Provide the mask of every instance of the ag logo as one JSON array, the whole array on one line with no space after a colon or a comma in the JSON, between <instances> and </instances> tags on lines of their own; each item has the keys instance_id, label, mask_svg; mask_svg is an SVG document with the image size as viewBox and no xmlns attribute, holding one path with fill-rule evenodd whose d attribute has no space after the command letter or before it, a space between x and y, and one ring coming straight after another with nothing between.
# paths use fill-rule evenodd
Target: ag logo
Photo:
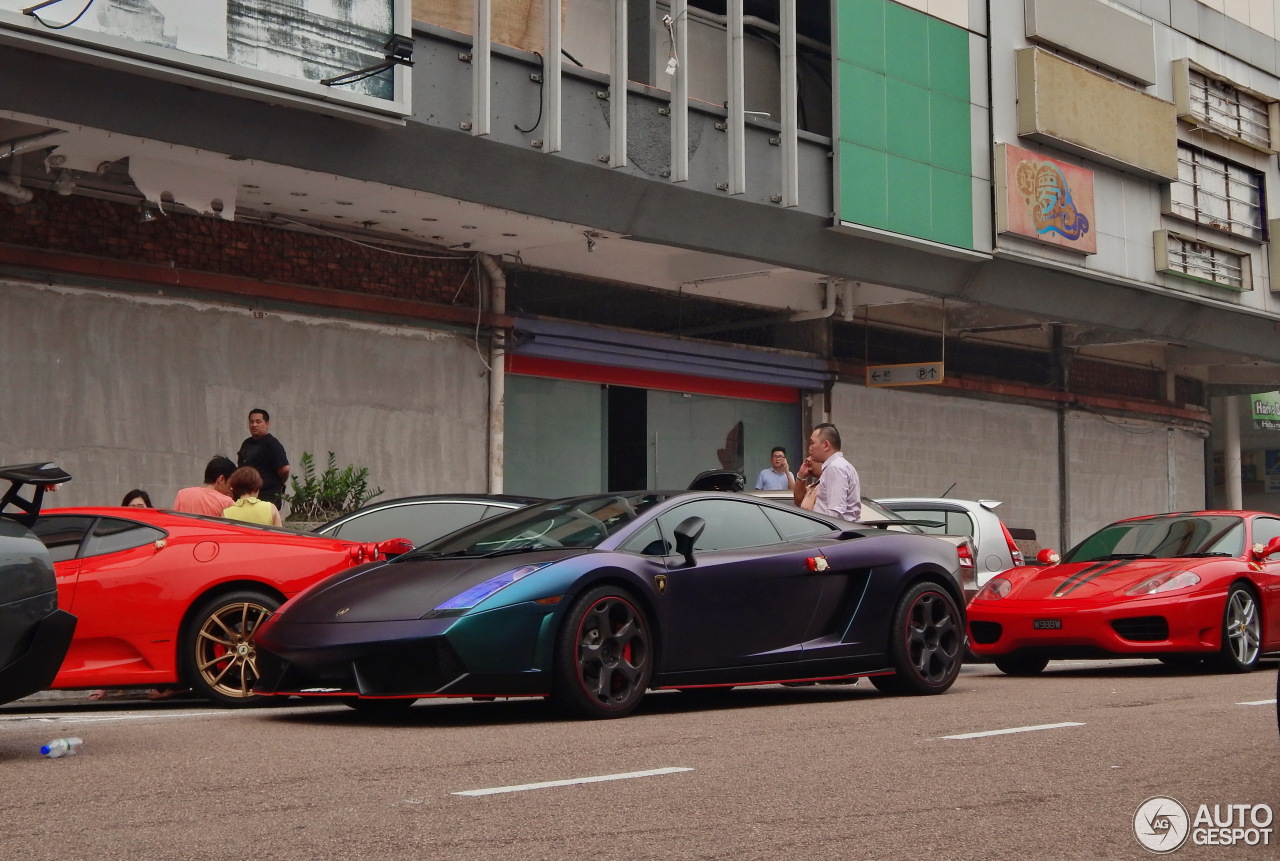
<instances>
[{"instance_id":1,"label":"ag logo","mask_svg":"<svg viewBox=\"0 0 1280 861\"><path fill-rule=\"evenodd\" d=\"M1133 826L1135 835L1144 848L1158 854L1170 853L1180 848L1188 838L1190 821L1186 810L1181 803L1170 797L1158 796L1147 799L1140 805L1134 815Z\"/></svg>"}]
</instances>

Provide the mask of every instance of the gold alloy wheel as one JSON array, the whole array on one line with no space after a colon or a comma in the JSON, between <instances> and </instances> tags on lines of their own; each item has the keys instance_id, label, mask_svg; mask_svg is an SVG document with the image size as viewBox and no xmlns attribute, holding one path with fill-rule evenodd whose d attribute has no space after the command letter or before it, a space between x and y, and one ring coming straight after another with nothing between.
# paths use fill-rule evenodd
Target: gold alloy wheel
<instances>
[{"instance_id":1,"label":"gold alloy wheel","mask_svg":"<svg viewBox=\"0 0 1280 861\"><path fill-rule=\"evenodd\" d=\"M195 652L196 669L204 685L215 692L229 698L247 699L254 696L252 689L258 678L255 649L252 640L253 632L273 614L273 609L253 601L236 601L217 607L204 620L197 634Z\"/></svg>"}]
</instances>

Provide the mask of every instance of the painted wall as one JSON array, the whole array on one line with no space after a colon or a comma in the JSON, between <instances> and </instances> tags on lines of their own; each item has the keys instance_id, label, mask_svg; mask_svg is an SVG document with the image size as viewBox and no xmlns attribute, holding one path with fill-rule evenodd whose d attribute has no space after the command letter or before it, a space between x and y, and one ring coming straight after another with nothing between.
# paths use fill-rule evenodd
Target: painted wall
<instances>
[{"instance_id":1,"label":"painted wall","mask_svg":"<svg viewBox=\"0 0 1280 861\"><path fill-rule=\"evenodd\" d=\"M116 504L133 486L148 490L157 506L170 505L178 488L200 483L207 459L220 452L233 458L247 432L247 412L256 405L271 411L271 431L281 440L295 469L304 450L316 453L322 466L327 451L335 451L339 463L370 467L371 481L390 497L419 493L485 490L487 467L487 378L470 336L423 328L384 326L270 311L260 320L247 307L0 280L0 343L6 344L6 360L0 364L0 391L5 393L5 415L0 431L0 464L53 460L75 477L53 497L50 506Z\"/></svg>"},{"instance_id":2,"label":"painted wall","mask_svg":"<svg viewBox=\"0 0 1280 861\"><path fill-rule=\"evenodd\" d=\"M1148 422L1083 413L1070 413L1067 422L1070 481L1071 540L1077 542L1105 524L1125 517L1175 510L1196 510L1204 507L1204 438L1194 433Z\"/></svg>"},{"instance_id":3,"label":"painted wall","mask_svg":"<svg viewBox=\"0 0 1280 861\"><path fill-rule=\"evenodd\" d=\"M1071 412L1066 421L1069 464L1069 536L1060 534L1057 411L1037 407L982 401L905 389L876 389L838 383L833 390L831 419L842 432L845 452L861 474L864 496L938 496L956 482L948 497L1002 499L999 515L1009 526L1035 529L1040 544L1061 550L1115 519L1139 514L1201 508L1204 503L1203 438L1191 432L1168 428L1160 423ZM957 456L954 440L967 440L962 458Z\"/></svg>"},{"instance_id":4,"label":"painted wall","mask_svg":"<svg viewBox=\"0 0 1280 861\"><path fill-rule=\"evenodd\" d=\"M939 496L955 483L948 497L967 499L989 498L1004 501L998 512L1009 526L1036 529L1038 540L1046 546L1058 546L1057 417L1053 410L940 395L905 389L883 389L837 383L833 390L831 420L841 430L845 452L859 472L865 495L871 498L901 496ZM957 440L965 440L963 455L957 455Z\"/></svg>"}]
</instances>

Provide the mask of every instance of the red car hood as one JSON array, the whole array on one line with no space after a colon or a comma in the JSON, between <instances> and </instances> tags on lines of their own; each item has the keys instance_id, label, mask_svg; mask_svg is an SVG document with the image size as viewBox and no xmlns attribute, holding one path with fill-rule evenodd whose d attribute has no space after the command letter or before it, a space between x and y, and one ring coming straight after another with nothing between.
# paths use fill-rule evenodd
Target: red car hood
<instances>
[{"instance_id":1,"label":"red car hood","mask_svg":"<svg viewBox=\"0 0 1280 861\"><path fill-rule=\"evenodd\" d=\"M1071 600L1086 600L1112 596L1125 591L1153 576L1167 572L1176 573L1194 569L1197 563L1204 563L1204 559L1137 559L1084 562L1055 565L1037 570L1036 575L1016 586L1008 598L1029 601L1056 599Z\"/></svg>"}]
</instances>

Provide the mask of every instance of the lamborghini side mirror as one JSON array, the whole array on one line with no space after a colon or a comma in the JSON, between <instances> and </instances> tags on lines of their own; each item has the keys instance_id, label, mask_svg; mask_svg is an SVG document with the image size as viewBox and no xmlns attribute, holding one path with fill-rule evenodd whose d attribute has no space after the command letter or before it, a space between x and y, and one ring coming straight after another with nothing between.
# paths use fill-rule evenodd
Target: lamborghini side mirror
<instances>
[{"instance_id":1,"label":"lamborghini side mirror","mask_svg":"<svg viewBox=\"0 0 1280 861\"><path fill-rule=\"evenodd\" d=\"M680 523L675 530L675 536L676 552L682 556L688 566L693 566L695 562L693 552L695 544L705 529L706 524L703 518L695 516L691 516Z\"/></svg>"}]
</instances>

